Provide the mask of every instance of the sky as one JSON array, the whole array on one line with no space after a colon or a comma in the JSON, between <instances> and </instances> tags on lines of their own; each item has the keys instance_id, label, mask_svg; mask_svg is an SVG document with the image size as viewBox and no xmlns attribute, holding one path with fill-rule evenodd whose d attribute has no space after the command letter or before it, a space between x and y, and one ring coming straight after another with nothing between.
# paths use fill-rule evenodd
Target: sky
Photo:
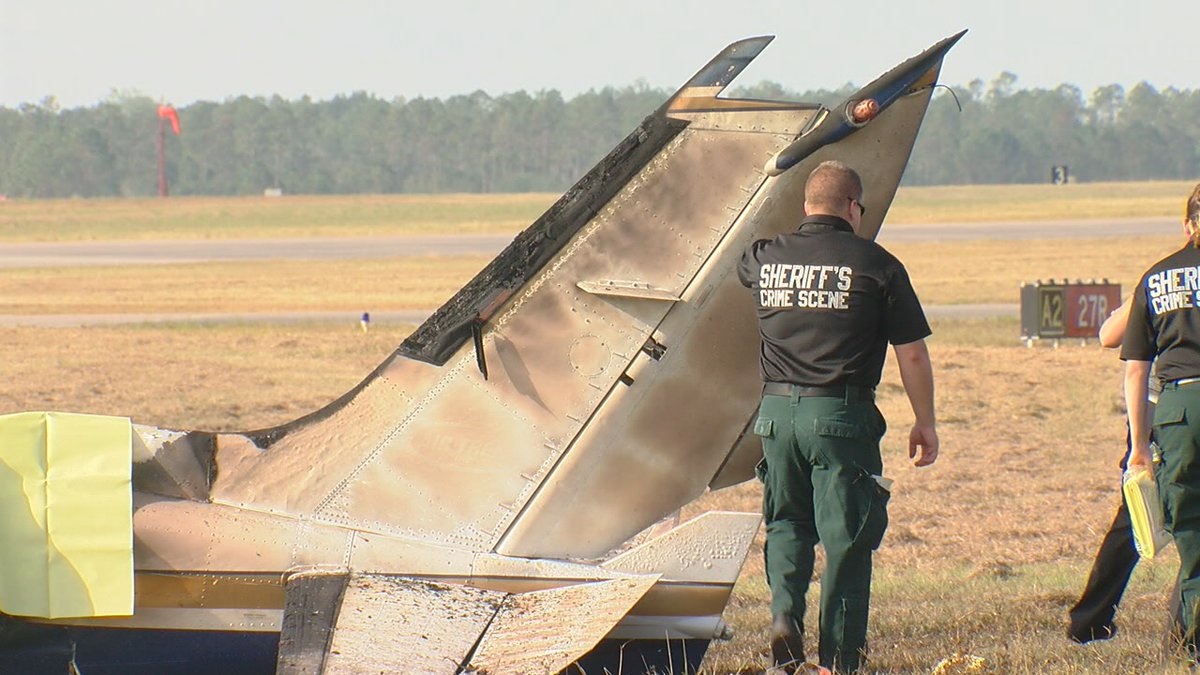
<instances>
[{"instance_id":1,"label":"sky","mask_svg":"<svg viewBox=\"0 0 1200 675\"><path fill-rule=\"evenodd\" d=\"M62 108L88 107L118 95L144 95L182 107L199 100L219 102L242 95L322 100L363 91L383 99L450 96L482 90L493 96L518 91L559 90L567 99L593 88L636 84L674 89L732 40L774 34L776 39L734 84L745 85L769 79L795 91L865 84L911 55L964 28L970 31L946 58L940 82L959 86L977 78L988 84L1004 71L1017 74L1016 88L1052 88L1065 83L1079 86L1086 96L1099 86L1118 83L1128 90L1143 80L1158 88L1200 89L1200 0L862 0L856 2L749 0L489 0L208 0L184 3L168 0L0 0L0 106L13 107L54 96Z\"/></svg>"}]
</instances>

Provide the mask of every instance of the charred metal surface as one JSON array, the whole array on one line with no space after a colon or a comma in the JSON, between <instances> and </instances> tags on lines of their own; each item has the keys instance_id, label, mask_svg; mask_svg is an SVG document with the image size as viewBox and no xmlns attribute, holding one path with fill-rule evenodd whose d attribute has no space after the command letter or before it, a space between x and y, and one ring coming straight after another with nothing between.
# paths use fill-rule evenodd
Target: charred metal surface
<instances>
[{"instance_id":1,"label":"charred metal surface","mask_svg":"<svg viewBox=\"0 0 1200 675\"><path fill-rule=\"evenodd\" d=\"M455 675L492 620L507 594L392 575L355 575L347 586L325 666L327 672L343 674L420 673Z\"/></svg>"},{"instance_id":2,"label":"charred metal surface","mask_svg":"<svg viewBox=\"0 0 1200 675\"><path fill-rule=\"evenodd\" d=\"M649 116L629 135L532 225L520 234L485 268L405 340L397 351L398 355L442 366L470 336L472 323L498 296L521 287L539 270L649 161L686 126L685 122L668 119L659 111Z\"/></svg>"},{"instance_id":3,"label":"charred metal surface","mask_svg":"<svg viewBox=\"0 0 1200 675\"><path fill-rule=\"evenodd\" d=\"M709 489L716 490L735 485L749 479L761 458L761 443L752 433L753 423L757 416L757 411L748 420L742 431L734 443L733 448L709 483Z\"/></svg>"},{"instance_id":4,"label":"charred metal surface","mask_svg":"<svg viewBox=\"0 0 1200 675\"><path fill-rule=\"evenodd\" d=\"M489 675L528 675L532 673L558 673L593 649L655 584L657 574L576 585L513 595L506 600L484 634L469 663L471 671Z\"/></svg>"},{"instance_id":5,"label":"charred metal surface","mask_svg":"<svg viewBox=\"0 0 1200 675\"><path fill-rule=\"evenodd\" d=\"M640 350L656 361L661 360L667 351L667 347L656 340L650 336Z\"/></svg>"},{"instance_id":6,"label":"charred metal surface","mask_svg":"<svg viewBox=\"0 0 1200 675\"><path fill-rule=\"evenodd\" d=\"M350 578L349 570L333 571L306 571L289 576L285 583L286 596L276 673L280 675L320 675L325 672L325 662L333 636L344 594Z\"/></svg>"},{"instance_id":7,"label":"charred metal surface","mask_svg":"<svg viewBox=\"0 0 1200 675\"><path fill-rule=\"evenodd\" d=\"M483 332L484 321L481 319L476 319L471 322L470 327L475 350L476 360L477 365L485 381L488 379L488 371L483 342Z\"/></svg>"},{"instance_id":8,"label":"charred metal surface","mask_svg":"<svg viewBox=\"0 0 1200 675\"><path fill-rule=\"evenodd\" d=\"M853 122L847 114L855 102L867 99L875 99L883 111L896 100L925 86L931 86L936 80L925 82L930 70L938 68L947 51L965 34L964 30L937 43L918 55L903 62L851 96L848 100L833 108L830 114L824 117L819 125L776 156L768 165L768 170L775 175L789 169L822 147L841 140L862 126Z\"/></svg>"},{"instance_id":9,"label":"charred metal surface","mask_svg":"<svg viewBox=\"0 0 1200 675\"><path fill-rule=\"evenodd\" d=\"M648 162L688 124L666 117L665 106L650 116L531 226L524 231L492 262L403 342L396 354L442 366L469 336L471 322L500 296L521 287ZM678 91L678 95L685 96L690 88L723 88L745 68L774 37L756 37L733 43L715 57Z\"/></svg>"},{"instance_id":10,"label":"charred metal surface","mask_svg":"<svg viewBox=\"0 0 1200 675\"><path fill-rule=\"evenodd\" d=\"M197 500L207 500L216 468L213 461L214 447L212 435L204 432L174 432L135 424L132 482L137 490L166 496Z\"/></svg>"}]
</instances>

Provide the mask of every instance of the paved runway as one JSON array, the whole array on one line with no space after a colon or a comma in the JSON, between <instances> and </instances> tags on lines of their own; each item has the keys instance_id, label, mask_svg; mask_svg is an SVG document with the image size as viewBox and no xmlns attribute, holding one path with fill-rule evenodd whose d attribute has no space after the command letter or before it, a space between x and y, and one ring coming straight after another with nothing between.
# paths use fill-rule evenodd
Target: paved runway
<instances>
[{"instance_id":1,"label":"paved runway","mask_svg":"<svg viewBox=\"0 0 1200 675\"><path fill-rule=\"evenodd\" d=\"M361 314L357 312L314 311L310 312L210 313L166 314L0 314L0 326L17 326L51 328L64 328L90 326L104 326L161 323L271 323L342 322L348 325L357 325ZM974 318L1018 316L1018 304L989 304L927 305L923 308L929 318ZM393 324L420 325L436 308L420 310L371 311L372 325Z\"/></svg>"},{"instance_id":2,"label":"paved runway","mask_svg":"<svg viewBox=\"0 0 1200 675\"><path fill-rule=\"evenodd\" d=\"M193 263L222 261L354 259L444 255L496 255L515 235L421 235L354 238L327 238L0 243L0 268L14 268ZM1008 240L1167 235L1177 234L1179 225L1173 218L1138 218L1134 219L1034 221L886 225L878 240L883 243L979 240ZM202 313L198 314L134 314L0 315L1 326L67 327L168 322L251 322L358 321L358 313L320 312L298 313L265 312L249 314ZM1017 304L981 304L977 305L934 305L926 308L931 318L958 317L1017 316ZM371 313L375 323L419 324L433 309Z\"/></svg>"},{"instance_id":3,"label":"paved runway","mask_svg":"<svg viewBox=\"0 0 1200 675\"><path fill-rule=\"evenodd\" d=\"M50 242L0 243L0 268L168 264L225 261L299 260L323 260L445 255L495 255L509 243L514 235L437 235L343 238L181 240Z\"/></svg>"},{"instance_id":4,"label":"paved runway","mask_svg":"<svg viewBox=\"0 0 1200 675\"><path fill-rule=\"evenodd\" d=\"M495 235L433 235L333 238L52 242L0 243L0 268L185 263L221 261L358 259L437 255L495 255L511 241L515 233ZM1033 221L886 225L878 238L882 244L905 242L952 241L989 239L1012 240L1016 239L1110 237L1177 234L1180 225L1174 218L1138 218L1134 219Z\"/></svg>"}]
</instances>

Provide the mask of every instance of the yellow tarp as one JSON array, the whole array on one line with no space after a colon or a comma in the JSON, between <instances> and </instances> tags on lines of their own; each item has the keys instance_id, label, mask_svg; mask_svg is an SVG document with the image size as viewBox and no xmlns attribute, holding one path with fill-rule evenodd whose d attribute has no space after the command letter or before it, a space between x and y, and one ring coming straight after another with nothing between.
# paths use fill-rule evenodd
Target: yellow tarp
<instances>
[{"instance_id":1,"label":"yellow tarp","mask_svg":"<svg viewBox=\"0 0 1200 675\"><path fill-rule=\"evenodd\" d=\"M30 412L0 416L0 611L12 615L49 618L130 615L133 611L132 508L131 457L132 428L128 418L49 412Z\"/></svg>"}]
</instances>

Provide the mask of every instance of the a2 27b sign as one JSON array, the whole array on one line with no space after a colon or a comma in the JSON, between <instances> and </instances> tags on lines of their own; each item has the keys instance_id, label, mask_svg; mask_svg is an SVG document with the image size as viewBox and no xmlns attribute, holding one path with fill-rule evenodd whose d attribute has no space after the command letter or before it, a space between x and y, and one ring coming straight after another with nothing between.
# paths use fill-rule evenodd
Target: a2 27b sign
<instances>
[{"instance_id":1,"label":"a2 27b sign","mask_svg":"<svg viewBox=\"0 0 1200 675\"><path fill-rule=\"evenodd\" d=\"M1106 282L1056 282L1052 280L1048 283L1040 281L1033 284L1023 284L1021 288L1021 317L1022 337L1027 339L1040 338L1096 338L1100 326L1108 316L1120 303L1120 285Z\"/></svg>"}]
</instances>

